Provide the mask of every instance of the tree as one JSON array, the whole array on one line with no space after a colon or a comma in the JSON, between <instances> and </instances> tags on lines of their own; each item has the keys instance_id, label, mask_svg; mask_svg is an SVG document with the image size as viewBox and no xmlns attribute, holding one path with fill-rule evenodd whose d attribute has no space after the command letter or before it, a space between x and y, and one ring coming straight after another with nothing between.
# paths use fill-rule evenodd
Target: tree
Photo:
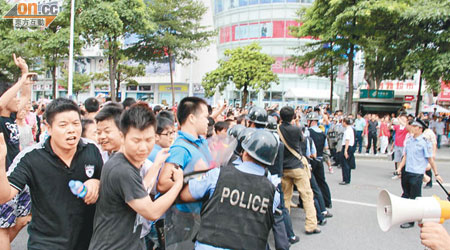
<instances>
[{"instance_id":1,"label":"tree","mask_svg":"<svg viewBox=\"0 0 450 250\"><path fill-rule=\"evenodd\" d=\"M221 93L227 85L233 83L237 89L243 89L242 106L243 108L246 104L248 95L248 89L251 88L257 92L260 90L267 90L270 86L271 83L279 84L279 79L277 75L272 72L272 66L276 61L268 55L261 53L261 47L256 43L249 44L250 45L233 49L227 49L224 53L225 59L218 60L218 68L206 74L202 81L202 85L205 90L205 96L213 96L217 87Z\"/></svg>"},{"instance_id":2,"label":"tree","mask_svg":"<svg viewBox=\"0 0 450 250\"><path fill-rule=\"evenodd\" d=\"M70 18L70 1L64 1L65 6L63 10L47 28L41 31L41 42L34 47L37 53L41 54L43 58L44 68L50 70L52 78L52 95L54 99L56 96L56 83L57 81L56 76L57 68L62 65L61 60L65 59L69 56ZM79 38L79 31L80 27L78 19L75 19L75 28L76 26L74 37L74 54L79 54L84 43Z\"/></svg>"},{"instance_id":3,"label":"tree","mask_svg":"<svg viewBox=\"0 0 450 250\"><path fill-rule=\"evenodd\" d=\"M143 0L113 0L109 1L93 0L85 0L80 17L83 30L82 34L84 39L90 44L99 44L108 58L110 87L110 95L112 100L116 100L115 84L116 82L116 73L120 60L123 56L127 56L127 52L121 42L122 40L136 33L148 32L154 27L150 17L153 9L147 8Z\"/></svg>"},{"instance_id":4,"label":"tree","mask_svg":"<svg viewBox=\"0 0 450 250\"><path fill-rule=\"evenodd\" d=\"M90 84L91 78L89 75L76 72L74 72L73 79L73 94L74 92L77 97L80 91L81 92L85 91L89 88ZM63 79L58 80L58 84L66 89L67 89L68 85L68 73L65 69L64 71L63 69L64 75Z\"/></svg>"},{"instance_id":5,"label":"tree","mask_svg":"<svg viewBox=\"0 0 450 250\"><path fill-rule=\"evenodd\" d=\"M313 67L318 70L306 76L315 75L321 77L326 77L330 78L330 111L333 107L333 93L334 83L337 77L337 73L340 65L344 64L346 60L342 55L346 53L337 48L333 45L334 40L322 41L311 42L295 48L295 55L287 60L288 64L291 64L305 69ZM297 36L298 27L291 29L294 36Z\"/></svg>"},{"instance_id":6,"label":"tree","mask_svg":"<svg viewBox=\"0 0 450 250\"><path fill-rule=\"evenodd\" d=\"M215 31L208 30L208 27L202 25L201 20L207 9L201 1L197 0L153 0L148 2L147 8L152 10L151 19L156 23L157 27L156 31L143 30L144 32L138 34L139 40L128 49L131 54L136 55L135 59L148 62L155 61L164 63L169 62L170 77L172 89L172 105L175 105L175 100L173 76L173 62L184 64L196 59L197 58L195 52L209 45L210 39L217 35Z\"/></svg>"},{"instance_id":7,"label":"tree","mask_svg":"<svg viewBox=\"0 0 450 250\"><path fill-rule=\"evenodd\" d=\"M1 19L0 24L0 81L7 83L13 83L19 78L21 73L13 61L12 56L13 53L23 58L27 61L29 68L34 70L38 60L38 56L34 51L33 47L40 42L39 32L18 29L14 29L12 19ZM0 13L3 14L9 11L13 7L4 0L0 0Z\"/></svg>"},{"instance_id":8,"label":"tree","mask_svg":"<svg viewBox=\"0 0 450 250\"><path fill-rule=\"evenodd\" d=\"M428 89L437 95L440 89L440 80L450 80L450 2L443 0L417 0L402 15L404 22L408 24L408 35L409 47L408 54L404 61L404 67L411 72L419 70L420 74L419 85L419 89L416 107L416 115L418 115L421 99L421 95L422 79L426 80Z\"/></svg>"},{"instance_id":9,"label":"tree","mask_svg":"<svg viewBox=\"0 0 450 250\"><path fill-rule=\"evenodd\" d=\"M122 83L126 83L126 85L131 86L129 85L137 86L138 82L132 78L135 78L133 77L145 76L145 67L142 63L137 66L128 65L123 63L119 63L115 74L116 86L116 96L118 96L120 91L120 87ZM105 71L107 72L98 73L94 74L92 78L94 80L107 80L109 77L109 71ZM124 60L121 61L124 62Z\"/></svg>"}]
</instances>

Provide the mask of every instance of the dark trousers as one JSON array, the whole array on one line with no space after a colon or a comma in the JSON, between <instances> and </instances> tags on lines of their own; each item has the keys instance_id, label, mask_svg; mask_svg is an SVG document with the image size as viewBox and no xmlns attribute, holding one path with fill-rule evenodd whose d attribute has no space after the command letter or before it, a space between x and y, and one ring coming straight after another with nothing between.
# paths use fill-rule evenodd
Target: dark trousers
<instances>
[{"instance_id":1,"label":"dark trousers","mask_svg":"<svg viewBox=\"0 0 450 250\"><path fill-rule=\"evenodd\" d=\"M283 218L285 227L285 231L287 235L288 238L291 238L295 236L295 234L293 230L292 223L290 216L289 211L285 206L284 199L284 194L281 187L281 184L279 184L278 188L280 195L280 203L279 207L282 211Z\"/></svg>"},{"instance_id":2,"label":"dark trousers","mask_svg":"<svg viewBox=\"0 0 450 250\"><path fill-rule=\"evenodd\" d=\"M349 157L347 158L346 159L344 153L345 149L345 146L343 146L341 152L340 151L341 156L342 170L342 176L343 182L350 183L351 179L351 171L353 163L353 150L349 146L348 153Z\"/></svg>"},{"instance_id":3,"label":"dark trousers","mask_svg":"<svg viewBox=\"0 0 450 250\"><path fill-rule=\"evenodd\" d=\"M315 177L312 174L310 181L311 188L314 194L314 203L316 210L316 216L318 221L322 221L324 218L324 214L323 216L322 212L326 211L325 204L322 194Z\"/></svg>"},{"instance_id":4,"label":"dark trousers","mask_svg":"<svg viewBox=\"0 0 450 250\"><path fill-rule=\"evenodd\" d=\"M423 174L419 174L411 173L405 171L405 168L402 169L401 183L403 191L402 197L405 198L414 199L417 197L421 197L422 190L422 186Z\"/></svg>"},{"instance_id":5,"label":"dark trousers","mask_svg":"<svg viewBox=\"0 0 450 250\"><path fill-rule=\"evenodd\" d=\"M432 187L432 170L431 169L426 171L426 176L427 174L430 178L430 181L425 185Z\"/></svg>"},{"instance_id":6,"label":"dark trousers","mask_svg":"<svg viewBox=\"0 0 450 250\"><path fill-rule=\"evenodd\" d=\"M356 131L356 142L355 147L357 144L358 148L358 152L361 153L362 151L363 142L363 138L362 135L363 131Z\"/></svg>"},{"instance_id":7,"label":"dark trousers","mask_svg":"<svg viewBox=\"0 0 450 250\"><path fill-rule=\"evenodd\" d=\"M290 247L290 243L289 243L284 222L284 219L282 214L275 213L274 216L274 223L272 227L272 231L274 236L275 245L275 249L278 250L288 250ZM266 250L270 250L270 246L267 242L266 249Z\"/></svg>"},{"instance_id":8,"label":"dark trousers","mask_svg":"<svg viewBox=\"0 0 450 250\"><path fill-rule=\"evenodd\" d=\"M367 153L371 152L370 151L371 146L373 145L373 150L374 154L378 153L377 152L377 137L376 133L373 133L369 132L368 135L368 144L366 152ZM372 143L373 141L373 144Z\"/></svg>"},{"instance_id":9,"label":"dark trousers","mask_svg":"<svg viewBox=\"0 0 450 250\"><path fill-rule=\"evenodd\" d=\"M311 163L312 168L312 172L317 182L318 187L319 187L323 197L324 202L326 207L330 207L332 206L331 195L330 190L325 178L325 173L323 164L323 160L312 160Z\"/></svg>"}]
</instances>

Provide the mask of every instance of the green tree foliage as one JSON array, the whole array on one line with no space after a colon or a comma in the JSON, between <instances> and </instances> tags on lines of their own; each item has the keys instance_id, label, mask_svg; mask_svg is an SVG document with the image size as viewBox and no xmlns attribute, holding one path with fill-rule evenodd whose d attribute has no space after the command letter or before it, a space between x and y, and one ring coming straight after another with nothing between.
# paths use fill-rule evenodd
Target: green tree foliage
<instances>
[{"instance_id":1,"label":"green tree foliage","mask_svg":"<svg viewBox=\"0 0 450 250\"><path fill-rule=\"evenodd\" d=\"M147 8L151 11L151 18L157 26L157 30L141 30L144 32L139 33L139 41L128 49L129 53L135 55L135 59L142 61L146 61L169 62L170 75L172 88L172 105L175 104L174 86L173 77L173 62L184 63L188 63L197 58L195 52L209 45L210 39L216 35L216 32L209 30L208 27L201 24L201 20L207 10L202 1L196 0L153 0L148 2Z\"/></svg>"},{"instance_id":2,"label":"green tree foliage","mask_svg":"<svg viewBox=\"0 0 450 250\"><path fill-rule=\"evenodd\" d=\"M62 65L61 61L69 56L70 21L70 1L66 0L64 3L63 11L59 13L55 20L45 29L40 32L40 42L33 48L36 50L36 54L40 54L43 59L43 69L51 71L52 81L52 96L56 97L56 84L57 80L56 76L57 68ZM83 41L79 39L79 33L80 25L78 19L75 19L75 23L74 27L76 27L74 35L74 54L79 54L83 45Z\"/></svg>"},{"instance_id":3,"label":"green tree foliage","mask_svg":"<svg viewBox=\"0 0 450 250\"><path fill-rule=\"evenodd\" d=\"M12 19L6 19L0 18L0 81L7 83L13 83L20 75L20 71L14 63L12 57L13 52L18 56L20 56L26 60L29 66L30 70L35 70L38 59L33 47L40 42L40 36L39 32L26 30L14 29ZM9 11L13 7L4 0L0 0L0 15L1 17Z\"/></svg>"},{"instance_id":4,"label":"green tree foliage","mask_svg":"<svg viewBox=\"0 0 450 250\"><path fill-rule=\"evenodd\" d=\"M228 84L235 84L236 89L243 89L242 107L246 105L248 94L248 89L251 88L257 92L260 90L267 90L270 86L271 83L279 84L278 76L272 72L272 65L276 61L268 55L261 53L261 47L256 43L249 44L250 45L233 49L229 49L224 52L225 59L218 60L218 68L206 74L202 81L202 85L205 90L205 96L213 96L217 87L221 93Z\"/></svg>"},{"instance_id":5,"label":"green tree foliage","mask_svg":"<svg viewBox=\"0 0 450 250\"><path fill-rule=\"evenodd\" d=\"M77 72L74 72L73 79L73 94L74 92L77 97L79 93L79 92L83 92L88 90L90 85L91 78L89 75L85 74L81 74ZM58 85L64 87L66 90L68 86L68 73L65 69L64 71L63 69L64 75L63 79L59 79L58 81Z\"/></svg>"},{"instance_id":6,"label":"green tree foliage","mask_svg":"<svg viewBox=\"0 0 450 250\"><path fill-rule=\"evenodd\" d=\"M100 44L100 45L108 59L109 68L110 94L112 99L116 100L116 73L120 59L124 56L128 55L122 43L122 39L128 37L132 34L150 32L154 26L151 20L152 9L147 8L143 0L113 0L109 1L95 0L85 0L82 11L79 16L82 26L82 34L84 39L90 44Z\"/></svg>"},{"instance_id":7,"label":"green tree foliage","mask_svg":"<svg viewBox=\"0 0 450 250\"><path fill-rule=\"evenodd\" d=\"M120 90L120 86L124 83L129 86L131 85L136 86L138 85L138 82L132 78L141 76L145 76L145 66L142 64L137 65L139 66L135 66L124 64L124 60L121 60L122 63L119 63L115 74L116 86L115 93L116 91L116 96L118 96ZM92 80L100 80L104 81L108 79L110 74L109 75L109 71L106 71L101 73L97 73L92 76Z\"/></svg>"}]
</instances>

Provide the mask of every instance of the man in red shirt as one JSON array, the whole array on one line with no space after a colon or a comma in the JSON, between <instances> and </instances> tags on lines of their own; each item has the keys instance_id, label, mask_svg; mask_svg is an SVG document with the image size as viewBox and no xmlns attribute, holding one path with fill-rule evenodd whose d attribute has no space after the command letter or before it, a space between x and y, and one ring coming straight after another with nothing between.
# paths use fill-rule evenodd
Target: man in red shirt
<instances>
[{"instance_id":1,"label":"man in red shirt","mask_svg":"<svg viewBox=\"0 0 450 250\"><path fill-rule=\"evenodd\" d=\"M401 162L403 154L404 144L407 133L408 135L407 123L408 119L407 121L406 113L402 112L398 118L399 125L394 125L393 128L395 132L394 143L394 156L395 168L396 170L399 163L400 162Z\"/></svg>"}]
</instances>

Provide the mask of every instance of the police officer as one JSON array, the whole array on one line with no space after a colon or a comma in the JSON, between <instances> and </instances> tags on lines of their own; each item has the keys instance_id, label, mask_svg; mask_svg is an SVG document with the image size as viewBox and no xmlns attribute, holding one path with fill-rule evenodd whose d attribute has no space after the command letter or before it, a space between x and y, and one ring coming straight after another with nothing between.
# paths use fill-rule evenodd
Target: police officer
<instances>
[{"instance_id":1,"label":"police officer","mask_svg":"<svg viewBox=\"0 0 450 250\"><path fill-rule=\"evenodd\" d=\"M310 138L314 141L314 144L316 148L316 156L315 160L311 161L312 171L314 175L318 185L322 193L326 208L331 208L332 206L331 195L329 187L326 181L323 163L323 154L324 150L328 149L328 144L326 136L318 126L319 116L317 112L312 112L307 115L307 118Z\"/></svg>"},{"instance_id":2,"label":"police officer","mask_svg":"<svg viewBox=\"0 0 450 250\"><path fill-rule=\"evenodd\" d=\"M443 182L442 178L439 175L433 157L432 148L430 142L426 141L422 134L427 127L425 123L420 119L416 118L411 125L411 133L414 136L406 140L405 145L404 156L397 169L397 174L401 177L401 181L403 192L402 197L405 198L414 199L421 196L422 188L422 181L428 163L430 164L437 180ZM406 222L399 227L404 228L410 228L414 226L414 222Z\"/></svg>"},{"instance_id":3,"label":"police officer","mask_svg":"<svg viewBox=\"0 0 450 250\"><path fill-rule=\"evenodd\" d=\"M255 106L251 108L251 109L246 117L246 123L247 127L260 128L265 128L267 124L268 118L267 112L265 109Z\"/></svg>"},{"instance_id":4,"label":"police officer","mask_svg":"<svg viewBox=\"0 0 450 250\"><path fill-rule=\"evenodd\" d=\"M280 197L275 186L269 181L271 177L267 170L267 166L273 165L278 151L278 142L272 133L262 130L256 130L252 136L246 138L242 143L243 152L241 164L235 167L217 168L210 171L200 179L192 179L181 192L180 197L182 201L189 202L208 197L207 201L202 205L200 230L197 236L196 249L208 248L213 249L265 249L269 232L272 227L274 220L273 214L280 201Z\"/></svg>"}]
</instances>

